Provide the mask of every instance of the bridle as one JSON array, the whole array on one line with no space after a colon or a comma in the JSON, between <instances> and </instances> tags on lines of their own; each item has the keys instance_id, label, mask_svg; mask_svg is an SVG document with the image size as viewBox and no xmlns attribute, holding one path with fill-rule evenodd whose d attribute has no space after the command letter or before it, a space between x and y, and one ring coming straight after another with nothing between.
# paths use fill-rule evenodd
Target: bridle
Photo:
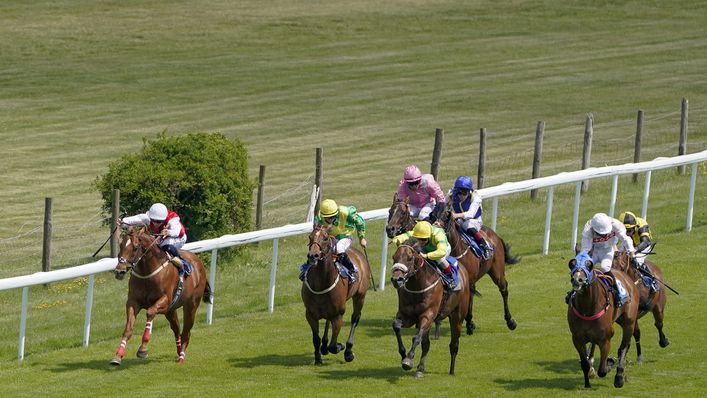
<instances>
[{"instance_id":1,"label":"bridle","mask_svg":"<svg viewBox=\"0 0 707 398\"><path fill-rule=\"evenodd\" d=\"M596 270L589 270L585 267L581 265L576 265L571 272L571 283L575 292L580 292L587 288L596 282L598 279ZM605 304L601 310L594 314L590 315L582 314L576 307L572 299L569 304L574 315L583 320L588 321L599 319L605 314L610 305L609 289L602 285L605 298ZM575 275L580 272L583 272L587 278L583 281L577 281Z\"/></svg>"},{"instance_id":2,"label":"bridle","mask_svg":"<svg viewBox=\"0 0 707 398\"><path fill-rule=\"evenodd\" d=\"M387 223L386 230L389 238L399 235L412 229L415 223L409 211L406 203L402 201L395 201L389 211L389 215ZM396 227L391 226L391 221L396 215L400 222Z\"/></svg>"},{"instance_id":3,"label":"bridle","mask_svg":"<svg viewBox=\"0 0 707 398\"><path fill-rule=\"evenodd\" d=\"M320 264L324 263L326 259L331 257L335 246L333 237L329 236L325 226L317 226L313 232L317 235L324 232L327 236L320 239L329 242L327 249L312 236L310 238L308 260L310 267L306 270L303 281L308 290L313 294L319 295L327 293L334 289L339 282L341 278L338 272L336 272L336 278L332 284L328 288L321 290L314 290L308 282L308 275L310 270ZM316 244L318 250L313 252L313 248Z\"/></svg>"},{"instance_id":4,"label":"bridle","mask_svg":"<svg viewBox=\"0 0 707 398\"><path fill-rule=\"evenodd\" d=\"M129 271L131 275L141 279L148 279L160 272L166 267L169 261L166 261L149 275L142 275L136 272L135 269L149 251L158 241L158 239L154 239L146 248L140 241L140 239L137 235L144 232L139 231L137 232L128 232L128 241L125 246L131 245L134 247L133 252L136 253L140 251L138 257L133 256L133 260L129 260L122 256L118 256L118 264L114 270L116 277L125 275ZM123 270L118 270L119 264L126 264L125 269Z\"/></svg>"},{"instance_id":5,"label":"bridle","mask_svg":"<svg viewBox=\"0 0 707 398\"><path fill-rule=\"evenodd\" d=\"M418 255L416 250L413 246L406 244L401 244L397 250L404 248L412 252L412 256L413 260L412 269L409 269L404 263L397 262L393 265L392 272L399 271L403 272L403 274L401 286L406 292L414 294L422 294L434 288L442 279L438 276L435 282L419 290L412 290L408 289L407 284L408 280L417 274L425 265L425 261L422 257Z\"/></svg>"}]
</instances>

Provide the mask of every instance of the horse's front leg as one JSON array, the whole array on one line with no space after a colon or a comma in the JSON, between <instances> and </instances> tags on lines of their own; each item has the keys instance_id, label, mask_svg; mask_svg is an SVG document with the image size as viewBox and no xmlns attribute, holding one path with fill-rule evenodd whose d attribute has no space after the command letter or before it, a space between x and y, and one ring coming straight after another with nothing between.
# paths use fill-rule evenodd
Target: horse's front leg
<instances>
[{"instance_id":1,"label":"horse's front leg","mask_svg":"<svg viewBox=\"0 0 707 398\"><path fill-rule=\"evenodd\" d=\"M135 318L140 309L134 302L128 301L126 304L126 322L124 330L120 344L113 359L111 360L110 364L118 366L122 363L122 359L124 356L127 343L131 336L132 336Z\"/></svg>"},{"instance_id":2,"label":"horse's front leg","mask_svg":"<svg viewBox=\"0 0 707 398\"><path fill-rule=\"evenodd\" d=\"M417 332L413 337L411 347L407 354L407 356L403 359L402 364L403 369L408 370L412 369L413 365L413 360L417 346L421 343L426 339L429 343L429 338L428 334L432 323L429 317L423 317L420 319L419 326ZM424 361L423 363L423 372L424 370ZM424 346L423 349L424 352Z\"/></svg>"},{"instance_id":3,"label":"horse's front leg","mask_svg":"<svg viewBox=\"0 0 707 398\"><path fill-rule=\"evenodd\" d=\"M403 324L403 320L399 317L400 315L400 314L393 320L392 327L395 333L398 345L398 349L401 359L405 359L406 355L406 351L401 335L401 331Z\"/></svg>"},{"instance_id":4,"label":"horse's front leg","mask_svg":"<svg viewBox=\"0 0 707 398\"><path fill-rule=\"evenodd\" d=\"M341 328L343 324L343 314L340 314L331 320L331 325L332 329L331 340L328 347L329 352L336 354L343 350L344 350L344 345L338 342L338 336L340 332Z\"/></svg>"},{"instance_id":5,"label":"horse's front leg","mask_svg":"<svg viewBox=\"0 0 707 398\"><path fill-rule=\"evenodd\" d=\"M610 337L608 337L598 345L600 350L600 362L599 367L597 373L600 378L605 377L611 370L615 362L615 358L609 358L610 344L611 342Z\"/></svg>"},{"instance_id":6,"label":"horse's front leg","mask_svg":"<svg viewBox=\"0 0 707 398\"><path fill-rule=\"evenodd\" d=\"M590 361L587 354L586 345L582 337L578 336L576 338L573 333L573 343L578 354L580 358L580 362L581 368L583 372L584 378L584 388L587 389L592 388L589 380L590 376L589 375L591 367ZM592 356L593 352L594 345L592 345Z\"/></svg>"},{"instance_id":7,"label":"horse's front leg","mask_svg":"<svg viewBox=\"0 0 707 398\"><path fill-rule=\"evenodd\" d=\"M168 301L167 296L162 296L151 306L146 310L146 324L142 338L142 342L136 354L138 358L142 358L143 359L148 357L148 346L152 333L152 326L155 318L158 313L164 313L168 307Z\"/></svg>"},{"instance_id":8,"label":"horse's front leg","mask_svg":"<svg viewBox=\"0 0 707 398\"><path fill-rule=\"evenodd\" d=\"M322 356L323 355L328 355L329 351L328 346L329 339L328 338L330 326L330 322L327 318L327 320L325 320L325 326L323 334L321 340L319 349Z\"/></svg>"},{"instance_id":9,"label":"horse's front leg","mask_svg":"<svg viewBox=\"0 0 707 398\"><path fill-rule=\"evenodd\" d=\"M180 328L179 319L175 310L172 310L165 315L169 322L171 330L172 330L175 338L176 349L178 357L180 357L182 353L182 342Z\"/></svg>"},{"instance_id":10,"label":"horse's front leg","mask_svg":"<svg viewBox=\"0 0 707 398\"><path fill-rule=\"evenodd\" d=\"M311 329L312 333L312 342L314 349L314 356L315 360L314 365L322 365L322 359L320 349L321 340L318 333L319 327L319 321L313 314L306 310L306 318Z\"/></svg>"},{"instance_id":11,"label":"horse's front leg","mask_svg":"<svg viewBox=\"0 0 707 398\"><path fill-rule=\"evenodd\" d=\"M430 348L429 328L427 332L422 335L421 344L422 351L420 359L415 376L417 379L421 379L424 375L426 358Z\"/></svg>"}]
</instances>

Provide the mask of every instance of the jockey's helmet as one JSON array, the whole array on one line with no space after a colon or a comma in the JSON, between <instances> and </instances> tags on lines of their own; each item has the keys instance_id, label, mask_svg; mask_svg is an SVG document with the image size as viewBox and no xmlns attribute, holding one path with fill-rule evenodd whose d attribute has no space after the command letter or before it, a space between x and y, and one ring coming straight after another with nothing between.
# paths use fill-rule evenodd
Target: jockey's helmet
<instances>
[{"instance_id":1,"label":"jockey's helmet","mask_svg":"<svg viewBox=\"0 0 707 398\"><path fill-rule=\"evenodd\" d=\"M610 217L604 213L596 213L592 218L590 222L591 227L597 234L604 235L609 233L612 229L612 225Z\"/></svg>"},{"instance_id":2,"label":"jockey's helmet","mask_svg":"<svg viewBox=\"0 0 707 398\"><path fill-rule=\"evenodd\" d=\"M631 212L627 211L622 213L619 217L619 218L623 223L627 229L630 229L636 227L637 225L636 217L634 216L636 215Z\"/></svg>"},{"instance_id":3,"label":"jockey's helmet","mask_svg":"<svg viewBox=\"0 0 707 398\"><path fill-rule=\"evenodd\" d=\"M403 178L405 182L410 183L414 183L419 181L422 179L422 175L420 169L415 165L410 165L405 168Z\"/></svg>"},{"instance_id":4,"label":"jockey's helmet","mask_svg":"<svg viewBox=\"0 0 707 398\"><path fill-rule=\"evenodd\" d=\"M150 208L148 212L149 218L154 221L164 221L167 217L168 212L167 208L164 204L160 203L154 203Z\"/></svg>"},{"instance_id":5,"label":"jockey's helmet","mask_svg":"<svg viewBox=\"0 0 707 398\"><path fill-rule=\"evenodd\" d=\"M471 191L473 191L473 184L471 178L468 176L461 176L456 179L454 186L454 189L463 189Z\"/></svg>"},{"instance_id":6,"label":"jockey's helmet","mask_svg":"<svg viewBox=\"0 0 707 398\"><path fill-rule=\"evenodd\" d=\"M412 232L412 236L419 239L429 239L432 234L432 226L429 222L425 221L420 221L414 227Z\"/></svg>"},{"instance_id":7,"label":"jockey's helmet","mask_svg":"<svg viewBox=\"0 0 707 398\"><path fill-rule=\"evenodd\" d=\"M327 199L322 202L320 208L319 215L321 219L337 216L339 213L339 208L335 201L331 199Z\"/></svg>"}]
</instances>

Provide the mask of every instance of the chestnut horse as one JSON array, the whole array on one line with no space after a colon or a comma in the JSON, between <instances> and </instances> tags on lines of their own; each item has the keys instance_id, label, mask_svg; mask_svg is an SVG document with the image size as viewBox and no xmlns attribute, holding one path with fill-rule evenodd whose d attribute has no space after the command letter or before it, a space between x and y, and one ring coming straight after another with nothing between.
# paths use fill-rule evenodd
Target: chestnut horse
<instances>
[{"instance_id":1,"label":"chestnut horse","mask_svg":"<svg viewBox=\"0 0 707 398\"><path fill-rule=\"evenodd\" d=\"M454 376L462 324L469 306L469 289L464 287L469 283L464 267L459 267L459 271L462 288L459 292L444 292L444 288L435 266L429 264L418 252L419 242L411 238L413 246L406 244L398 246L393 256L394 264L392 270L391 281L398 291L399 306L397 314L392 326L396 336L403 369L408 370L412 369L416 347L421 344L422 352L416 373L416 378L422 378L424 374L426 357L430 347L429 330L434 320L450 317L451 339L449 347L451 357L449 374ZM401 327L409 327L416 324L417 331L413 339L410 349L407 353L401 337Z\"/></svg>"},{"instance_id":2,"label":"chestnut horse","mask_svg":"<svg viewBox=\"0 0 707 398\"><path fill-rule=\"evenodd\" d=\"M348 300L353 299L353 312L351 318L351 327L344 353L344 357L347 362L353 361L355 356L352 350L354 342L354 334L360 320L361 314L369 284L369 265L364 255L358 250L352 247L347 250L348 256L358 269L358 277L356 283L350 284L349 279L341 276L337 270L335 254L336 240L329 235L329 229L323 225L315 225L309 237L308 259L311 265L305 274L301 294L306 310L305 315L312 331L312 341L314 348L315 365L322 365L322 355L326 355L330 352L335 354L344 349L343 345L337 342ZM326 319L323 337L319 336L319 319ZM330 323L332 328L331 341L327 339Z\"/></svg>"},{"instance_id":3,"label":"chestnut horse","mask_svg":"<svg viewBox=\"0 0 707 398\"><path fill-rule=\"evenodd\" d=\"M510 255L510 246L492 229L484 225L481 232L494 249L492 256L487 260L481 259L475 255L459 232L456 222L450 222L451 212L447 211L438 219L437 224L444 228L451 246L451 253L465 267L469 277L469 287L472 294L470 298L469 310L466 319L467 334L473 334L475 327L473 319L473 295L478 294L475 289L476 282L484 276L488 274L498 288L503 300L504 310L504 316L508 329L515 330L517 325L510 312L508 302L508 284L505 274L505 264L517 264L521 258Z\"/></svg>"},{"instance_id":4,"label":"chestnut horse","mask_svg":"<svg viewBox=\"0 0 707 398\"><path fill-rule=\"evenodd\" d=\"M627 252L616 252L616 254L613 262L612 269L617 269L626 273L636 287L640 298L638 312L639 319L649 312L653 312L654 324L658 331L659 335L659 346L663 348L668 347L669 341L663 332L664 311L667 299L667 294L664 287L651 294L648 286L644 283L642 274L635 267L630 265L630 259ZM636 346L638 363L643 362L640 340L640 331L638 323L637 323L633 334ZM656 265L648 261L643 262L648 268L654 277L663 282L664 277L661 269Z\"/></svg>"},{"instance_id":5,"label":"chestnut horse","mask_svg":"<svg viewBox=\"0 0 707 398\"><path fill-rule=\"evenodd\" d=\"M579 261L573 258L568 265L571 271L571 282L574 293L568 305L567 317L573 343L579 355L585 383L584 388L590 388L589 377L593 362L594 345L599 346L601 355L600 363L597 373L601 378L607 375L616 362L615 358L608 359L611 343L611 339L614 333L613 322L618 323L622 328L622 339L618 352L618 364L613 386L620 388L624 383L624 371L626 363L626 356L637 321L638 305L638 293L629 276L618 270L612 270L612 275L622 282L629 295L629 300L620 307L616 307L613 294L603 279L609 277L594 268L591 260ZM592 343L591 353L587 352L587 343Z\"/></svg>"},{"instance_id":6,"label":"chestnut horse","mask_svg":"<svg viewBox=\"0 0 707 398\"><path fill-rule=\"evenodd\" d=\"M210 302L210 292L204 266L199 257L187 251L180 251L181 255L192 264L192 273L185 279L181 297L174 297L179 278L179 271L170 261L166 252L159 247L157 238L146 232L145 228L130 227L124 235L121 242L117 265L114 271L116 279L122 280L127 272L131 273L126 304L126 312L127 318L121 342L115 356L110 363L114 365L120 365L129 339L132 335L136 316L141 309L146 309L147 318L141 344L137 352L137 358L148 358L148 345L152 331L152 323L157 314L164 314L168 320L175 337L178 362L183 364L197 310L202 299L206 302ZM180 333L179 319L176 310L183 306L183 328Z\"/></svg>"}]
</instances>

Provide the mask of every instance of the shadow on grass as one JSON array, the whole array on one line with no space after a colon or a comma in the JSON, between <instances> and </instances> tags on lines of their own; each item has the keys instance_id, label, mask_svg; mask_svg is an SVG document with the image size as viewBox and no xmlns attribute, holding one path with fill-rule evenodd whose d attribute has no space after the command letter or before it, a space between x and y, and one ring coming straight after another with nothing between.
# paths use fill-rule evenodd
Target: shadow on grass
<instances>
[{"instance_id":1,"label":"shadow on grass","mask_svg":"<svg viewBox=\"0 0 707 398\"><path fill-rule=\"evenodd\" d=\"M274 354L270 354L253 357L229 359L231 366L241 368L251 368L259 366L272 366L299 367L312 364L314 360L313 354L303 354L288 354L284 355Z\"/></svg>"},{"instance_id":2,"label":"shadow on grass","mask_svg":"<svg viewBox=\"0 0 707 398\"><path fill-rule=\"evenodd\" d=\"M61 363L48 369L50 371L56 373L64 373L66 372L90 369L107 372L115 371L119 371L122 369L126 369L139 366L147 366L150 362L167 363L177 363L176 359L158 358L143 359L133 358L124 358L120 366L110 365L110 358L108 358L103 360L78 361Z\"/></svg>"},{"instance_id":3,"label":"shadow on grass","mask_svg":"<svg viewBox=\"0 0 707 398\"><path fill-rule=\"evenodd\" d=\"M579 360L572 359L568 359L563 361L537 361L536 364L548 372L558 375L563 375L559 378L530 378L508 379L496 379L493 381L510 391L517 391L536 388L541 389L555 389L571 391L582 388L584 381L581 369L579 365Z\"/></svg>"},{"instance_id":4,"label":"shadow on grass","mask_svg":"<svg viewBox=\"0 0 707 398\"><path fill-rule=\"evenodd\" d=\"M414 372L406 372L399 367L374 368L343 370L339 369L335 370L330 370L319 368L317 373L323 378L330 379L334 379L349 380L353 378L384 380L392 384L396 384L401 379L414 377Z\"/></svg>"}]
</instances>

